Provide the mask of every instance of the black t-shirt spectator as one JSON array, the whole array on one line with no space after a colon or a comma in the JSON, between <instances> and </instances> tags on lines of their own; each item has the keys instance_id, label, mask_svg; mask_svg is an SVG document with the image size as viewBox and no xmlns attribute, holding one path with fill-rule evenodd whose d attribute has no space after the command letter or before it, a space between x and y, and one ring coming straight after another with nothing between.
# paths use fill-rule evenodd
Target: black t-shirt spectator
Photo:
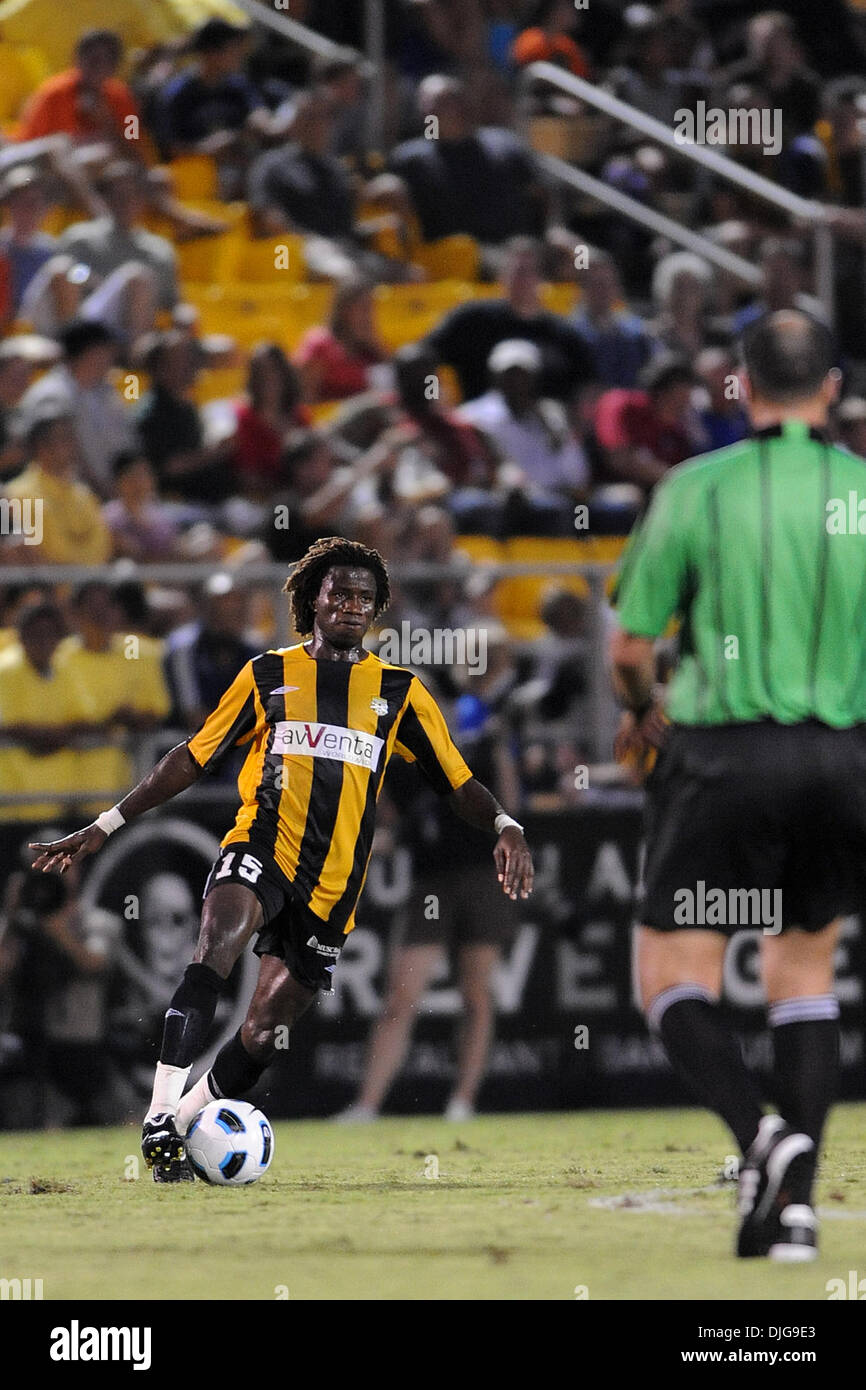
<instances>
[{"instance_id":1,"label":"black t-shirt spectator","mask_svg":"<svg viewBox=\"0 0 866 1390\"><path fill-rule=\"evenodd\" d=\"M390 168L406 181L426 241L460 233L469 235L486 244L497 245L517 234L534 235L543 231L544 209L538 194L539 179L533 155L510 131L494 127L480 129L466 139L451 142L421 138L399 145L390 157Z\"/></svg>"},{"instance_id":2,"label":"black t-shirt spectator","mask_svg":"<svg viewBox=\"0 0 866 1390\"><path fill-rule=\"evenodd\" d=\"M542 353L541 395L568 400L582 384L595 379L596 374L591 354L578 332L559 316L543 310L529 318L518 315L507 300L489 300L462 304L446 316L429 337L429 343L441 363L451 366L457 374L464 400L469 400L481 395L489 386L487 363L490 353L497 344L508 339L522 339L534 343Z\"/></svg>"},{"instance_id":3,"label":"black t-shirt spectator","mask_svg":"<svg viewBox=\"0 0 866 1390\"><path fill-rule=\"evenodd\" d=\"M305 231L328 237L345 238L353 234L355 198L350 178L338 160L306 152L296 145L289 144L260 156L250 171L248 199L253 211L262 212L269 207L276 207L294 224Z\"/></svg>"},{"instance_id":4,"label":"black t-shirt spectator","mask_svg":"<svg viewBox=\"0 0 866 1390\"><path fill-rule=\"evenodd\" d=\"M216 131L241 129L251 112L263 104L261 94L243 74L232 74L216 85L206 85L196 73L182 75L170 82L156 105L157 127L161 141L167 147L197 144Z\"/></svg>"},{"instance_id":5,"label":"black t-shirt spectator","mask_svg":"<svg viewBox=\"0 0 866 1390\"><path fill-rule=\"evenodd\" d=\"M190 501L216 502L226 497L232 490L230 470L224 464L206 463L200 468L177 474L170 473L167 468L173 458L202 449L203 431L198 411L193 403L173 396L158 384L142 398L136 425L143 450L155 470L160 490L176 494Z\"/></svg>"}]
</instances>

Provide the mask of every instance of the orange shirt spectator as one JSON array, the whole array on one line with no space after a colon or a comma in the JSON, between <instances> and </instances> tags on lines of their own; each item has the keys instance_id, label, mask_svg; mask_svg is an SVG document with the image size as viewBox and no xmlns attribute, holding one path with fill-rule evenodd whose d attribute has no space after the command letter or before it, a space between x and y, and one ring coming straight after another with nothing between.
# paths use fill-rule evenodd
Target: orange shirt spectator
<instances>
[{"instance_id":1,"label":"orange shirt spectator","mask_svg":"<svg viewBox=\"0 0 866 1390\"><path fill-rule=\"evenodd\" d=\"M45 80L33 94L24 109L18 130L19 140L31 140L55 133L66 133L74 139L98 138L105 132L97 102L87 100L88 93L82 92L81 76L77 69L70 69ZM110 78L102 84L100 95L115 121L118 135L123 135L126 116L139 114L135 99L127 83L115 78Z\"/></svg>"},{"instance_id":2,"label":"orange shirt spectator","mask_svg":"<svg viewBox=\"0 0 866 1390\"><path fill-rule=\"evenodd\" d=\"M566 34L548 35L542 28L531 28L520 34L512 45L512 60L518 66L522 67L538 61L546 61L563 67L578 77L588 78L592 75L589 62L581 47Z\"/></svg>"},{"instance_id":3,"label":"orange shirt spectator","mask_svg":"<svg viewBox=\"0 0 866 1390\"><path fill-rule=\"evenodd\" d=\"M75 66L47 79L38 87L24 107L19 125L18 135L21 140L31 140L57 133L64 133L76 140L94 140L124 137L126 117L139 115L132 89L116 75L123 55L123 45L117 34L109 30L91 30L82 35L75 49ZM130 148L136 147L133 139Z\"/></svg>"}]
</instances>

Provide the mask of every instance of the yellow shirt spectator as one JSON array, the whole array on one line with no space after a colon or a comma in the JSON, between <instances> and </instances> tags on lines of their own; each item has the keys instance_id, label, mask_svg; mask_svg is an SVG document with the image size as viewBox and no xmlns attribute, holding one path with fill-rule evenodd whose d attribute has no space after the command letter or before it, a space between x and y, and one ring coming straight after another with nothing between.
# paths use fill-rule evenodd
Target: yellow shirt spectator
<instances>
[{"instance_id":1,"label":"yellow shirt spectator","mask_svg":"<svg viewBox=\"0 0 866 1390\"><path fill-rule=\"evenodd\" d=\"M55 661L44 675L32 665L23 648L17 642L0 652L0 731L28 726L42 730L88 721L94 717L87 693L71 672L60 672ZM79 788L75 753L69 749L39 754L25 744L0 742L0 793L7 795L42 792L49 793L77 792ZM46 819L69 813L70 807L55 800L0 806L0 820Z\"/></svg>"},{"instance_id":2,"label":"yellow shirt spectator","mask_svg":"<svg viewBox=\"0 0 866 1390\"><path fill-rule=\"evenodd\" d=\"M83 484L73 479L53 475L38 463L34 463L5 486L5 493L11 499L30 500L31 504L41 502L41 543L22 546L22 557L44 563L94 565L105 563L113 552L110 533L102 517L100 505L95 495ZM38 509L33 515L35 525L40 526Z\"/></svg>"},{"instance_id":3,"label":"yellow shirt spectator","mask_svg":"<svg viewBox=\"0 0 866 1390\"><path fill-rule=\"evenodd\" d=\"M104 650L90 650L78 636L67 637L60 645L57 655L57 669L85 689L96 721L109 722L119 715L117 731L109 741L101 737L99 746L76 752L76 775L82 789L116 793L115 799L129 790L135 772L126 749L126 738L121 725L128 721L122 716L129 712L159 720L167 718L170 708L170 697L162 674L161 645L149 638L114 633ZM98 805L102 810L113 802L99 799Z\"/></svg>"}]
</instances>

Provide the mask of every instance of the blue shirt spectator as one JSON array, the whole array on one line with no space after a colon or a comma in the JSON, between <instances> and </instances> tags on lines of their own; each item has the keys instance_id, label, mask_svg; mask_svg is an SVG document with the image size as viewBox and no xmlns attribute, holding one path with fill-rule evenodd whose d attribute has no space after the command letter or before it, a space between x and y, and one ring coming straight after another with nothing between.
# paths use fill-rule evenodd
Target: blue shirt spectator
<instances>
[{"instance_id":1,"label":"blue shirt spectator","mask_svg":"<svg viewBox=\"0 0 866 1390\"><path fill-rule=\"evenodd\" d=\"M582 301L572 318L572 325L584 341L592 357L598 379L607 388L634 388L642 369L658 349L644 322L623 304L623 292L615 262L606 252L592 250L589 257L589 264L582 279Z\"/></svg>"}]
</instances>

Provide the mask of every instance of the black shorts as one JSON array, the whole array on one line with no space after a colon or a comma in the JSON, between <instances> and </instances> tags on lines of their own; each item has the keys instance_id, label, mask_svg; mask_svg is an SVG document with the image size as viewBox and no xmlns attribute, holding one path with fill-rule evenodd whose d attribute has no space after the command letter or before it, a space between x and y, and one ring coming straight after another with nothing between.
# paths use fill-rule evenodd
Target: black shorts
<instances>
[{"instance_id":1,"label":"black shorts","mask_svg":"<svg viewBox=\"0 0 866 1390\"><path fill-rule=\"evenodd\" d=\"M675 726L647 784L647 838L641 922L662 931L701 926L729 935L750 926L774 934L791 926L817 932L836 917L861 910L866 888L866 724L840 730L813 721L789 726L769 722L696 728Z\"/></svg>"},{"instance_id":2,"label":"black shorts","mask_svg":"<svg viewBox=\"0 0 866 1390\"><path fill-rule=\"evenodd\" d=\"M250 889L258 898L263 910L263 925L257 936L254 951L258 956L273 955L284 961L294 979L307 988L330 993L332 989L332 973L345 942L343 929L333 929L299 900L294 885L267 851L248 841L237 841L223 848L207 879L203 897L222 884L237 884Z\"/></svg>"},{"instance_id":3,"label":"black shorts","mask_svg":"<svg viewBox=\"0 0 866 1390\"><path fill-rule=\"evenodd\" d=\"M399 917L392 944L400 947L439 945L452 952L464 946L491 945L507 948L512 943L517 927L519 910L515 902L506 897L498 880L496 867L492 855L481 863L419 876L414 882L410 896Z\"/></svg>"}]
</instances>

